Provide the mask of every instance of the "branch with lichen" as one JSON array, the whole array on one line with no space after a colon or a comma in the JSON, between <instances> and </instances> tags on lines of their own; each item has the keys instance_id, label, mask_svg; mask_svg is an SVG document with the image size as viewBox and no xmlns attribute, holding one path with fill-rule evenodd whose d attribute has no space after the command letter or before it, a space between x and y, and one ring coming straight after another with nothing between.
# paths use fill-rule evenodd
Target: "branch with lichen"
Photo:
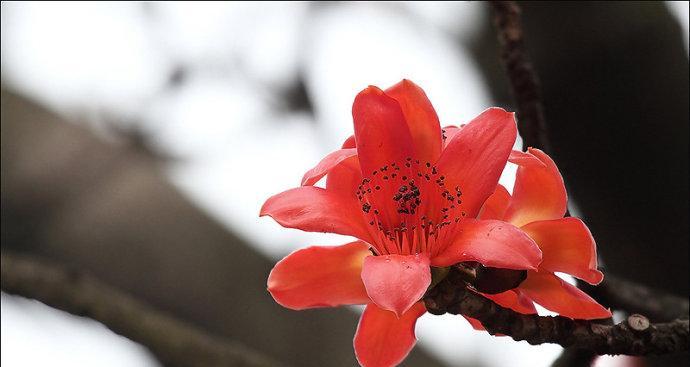
<instances>
[{"instance_id":1,"label":"branch with lichen","mask_svg":"<svg viewBox=\"0 0 690 367\"><path fill-rule=\"evenodd\" d=\"M158 359L169 366L222 366L265 367L282 365L238 343L208 334L189 324L166 315L136 300L130 296L86 274L62 268L57 265L23 256L10 254L3 250L1 257L1 274L0 283L2 291L40 301L52 307L80 316L86 316L102 323L116 333L124 336L149 348Z\"/></svg>"},{"instance_id":2,"label":"branch with lichen","mask_svg":"<svg viewBox=\"0 0 690 367\"><path fill-rule=\"evenodd\" d=\"M428 292L424 299L428 311L433 314L460 314L479 320L491 335L501 334L509 336L517 341L524 340L531 344L555 343L565 347L574 347L588 350L600 355L607 354L643 355L672 353L688 350L689 334L688 319L680 319L666 323L652 323L644 316L635 314L630 316L624 321L615 325L608 325L593 321L575 320L559 316L545 316L522 314L502 307L469 289L464 276L458 269L453 266L444 280Z\"/></svg>"}]
</instances>

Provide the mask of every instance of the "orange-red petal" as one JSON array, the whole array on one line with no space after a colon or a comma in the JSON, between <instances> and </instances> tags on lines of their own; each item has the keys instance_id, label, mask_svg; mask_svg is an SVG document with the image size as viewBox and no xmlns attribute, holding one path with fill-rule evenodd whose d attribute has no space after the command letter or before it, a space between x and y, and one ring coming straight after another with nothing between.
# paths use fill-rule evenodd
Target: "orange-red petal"
<instances>
[{"instance_id":1,"label":"orange-red petal","mask_svg":"<svg viewBox=\"0 0 690 367\"><path fill-rule=\"evenodd\" d=\"M310 247L293 252L277 263L272 270L268 278L267 287L276 302L287 308L298 310L319 307L332 307L341 305L360 304L368 303L369 299L361 279L361 271L363 262L366 257L372 255L366 243L359 241L332 247L318 246Z\"/></svg>"},{"instance_id":2,"label":"orange-red petal","mask_svg":"<svg viewBox=\"0 0 690 367\"><path fill-rule=\"evenodd\" d=\"M300 184L303 186L311 186L315 184L341 162L357 154L356 148L351 148L349 149L340 149L327 155L314 167L305 173Z\"/></svg>"},{"instance_id":3,"label":"orange-red petal","mask_svg":"<svg viewBox=\"0 0 690 367\"><path fill-rule=\"evenodd\" d=\"M326 178L326 188L328 191L337 192L345 196L357 198L357 190L362 181L359 161L357 156L353 156L344 160L330 170Z\"/></svg>"},{"instance_id":4,"label":"orange-red petal","mask_svg":"<svg viewBox=\"0 0 690 367\"><path fill-rule=\"evenodd\" d=\"M450 125L449 126L443 127L442 131L443 135L443 142L442 149L445 149L453 138L454 138L461 129L461 127Z\"/></svg>"},{"instance_id":5,"label":"orange-red petal","mask_svg":"<svg viewBox=\"0 0 690 367\"><path fill-rule=\"evenodd\" d=\"M376 87L371 86L358 94L355 99L352 111L353 115L356 143L362 171L364 177L371 176L373 172L393 162L404 163L406 158L414 156L413 143L410 132L399 103L394 99L386 95L383 91Z\"/></svg>"},{"instance_id":6,"label":"orange-red petal","mask_svg":"<svg viewBox=\"0 0 690 367\"><path fill-rule=\"evenodd\" d=\"M341 147L342 149L355 148L356 148L356 144L355 137L356 136L352 135L345 140Z\"/></svg>"},{"instance_id":7,"label":"orange-red petal","mask_svg":"<svg viewBox=\"0 0 690 367\"><path fill-rule=\"evenodd\" d=\"M478 214L480 208L484 202L494 191L515 141L517 132L514 115L499 108L490 108L483 112L460 130L443 151L436 166L441 174L445 175L446 180L445 187L452 191L457 187L462 191L460 208L465 211L468 217L473 218Z\"/></svg>"},{"instance_id":8,"label":"orange-red petal","mask_svg":"<svg viewBox=\"0 0 690 367\"><path fill-rule=\"evenodd\" d=\"M584 292L566 282L552 273L538 273L530 270L526 279L519 287L520 291L537 303L549 310L556 312L562 316L577 319L602 319L611 317L611 312L599 304Z\"/></svg>"},{"instance_id":9,"label":"orange-red petal","mask_svg":"<svg viewBox=\"0 0 690 367\"><path fill-rule=\"evenodd\" d=\"M509 156L508 161L519 166L523 166L530 167L528 166L543 167L547 165L538 158L532 154L524 152L517 150L512 150Z\"/></svg>"},{"instance_id":10,"label":"orange-red petal","mask_svg":"<svg viewBox=\"0 0 690 367\"><path fill-rule=\"evenodd\" d=\"M518 270L525 269L536 269L541 260L541 252L535 242L520 229L508 223L496 220L474 220L470 219L460 223L462 226L449 245L438 254L431 258L431 265L439 267L449 266L464 261L476 261L486 266Z\"/></svg>"},{"instance_id":11,"label":"orange-red petal","mask_svg":"<svg viewBox=\"0 0 690 367\"><path fill-rule=\"evenodd\" d=\"M517 226L521 226L534 221L562 218L565 213L567 204L567 196L562 177L555 164L551 158L543 152L537 149L529 148L528 153L538 159L543 165L538 164L531 159L525 157L515 161L519 166L516 175L516 179L510 206L506 212L505 220L510 222Z\"/></svg>"},{"instance_id":12,"label":"orange-red petal","mask_svg":"<svg viewBox=\"0 0 690 367\"><path fill-rule=\"evenodd\" d=\"M398 217L397 208L390 199L397 191L397 187L393 187L387 179L387 173L382 172L383 169L393 170L393 164L402 169L398 174L411 176L404 166L407 158L414 157L414 146L408 126L399 103L376 87L371 86L358 94L355 99L352 110L358 155L362 176L371 180L370 187L381 187L367 195L373 207L380 212L379 218L387 228L392 228Z\"/></svg>"},{"instance_id":13,"label":"orange-red petal","mask_svg":"<svg viewBox=\"0 0 690 367\"><path fill-rule=\"evenodd\" d=\"M268 215L285 227L298 229L311 232L327 232L354 236L369 242L369 236L362 212L356 199L318 187L304 186L285 191L273 196L266 201L261 209L260 216Z\"/></svg>"},{"instance_id":14,"label":"orange-red petal","mask_svg":"<svg viewBox=\"0 0 690 367\"><path fill-rule=\"evenodd\" d=\"M416 158L423 162L435 163L441 152L442 140L440 124L437 114L425 93L419 86L408 80L405 79L385 91L387 95L397 100L402 110L414 143Z\"/></svg>"},{"instance_id":15,"label":"orange-red petal","mask_svg":"<svg viewBox=\"0 0 690 367\"><path fill-rule=\"evenodd\" d=\"M535 241L542 251L542 262L539 267L540 271L561 272L570 274L591 284L599 284L603 279L603 275L597 268L596 244L587 226L579 218L569 217L559 219L533 222L526 225L521 228Z\"/></svg>"},{"instance_id":16,"label":"orange-red petal","mask_svg":"<svg viewBox=\"0 0 690 367\"><path fill-rule=\"evenodd\" d=\"M369 304L361 316L353 342L356 356L361 366L366 367L388 367L395 366L404 360L416 343L415 328L416 322L426 311L423 302L418 302L400 318L391 312L380 308L374 304Z\"/></svg>"},{"instance_id":17,"label":"orange-red petal","mask_svg":"<svg viewBox=\"0 0 690 367\"><path fill-rule=\"evenodd\" d=\"M537 311L532 301L522 293L518 288L514 290L511 290L497 294L486 294L482 293L483 296L491 300L504 308L508 308L523 314L536 314Z\"/></svg>"},{"instance_id":18,"label":"orange-red petal","mask_svg":"<svg viewBox=\"0 0 690 367\"><path fill-rule=\"evenodd\" d=\"M485 220L491 219L502 220L508 207L510 204L511 196L505 187L499 184L493 194L486 200L477 218Z\"/></svg>"},{"instance_id":19,"label":"orange-red petal","mask_svg":"<svg viewBox=\"0 0 690 367\"><path fill-rule=\"evenodd\" d=\"M400 316L421 299L431 282L431 275L428 257L422 254L415 255L389 255L373 256L365 258L361 274L362 279L370 299L381 308L391 311Z\"/></svg>"},{"instance_id":20,"label":"orange-red petal","mask_svg":"<svg viewBox=\"0 0 690 367\"><path fill-rule=\"evenodd\" d=\"M474 329L478 331L483 331L487 330L485 329L480 321L476 319L463 315L463 316L468 322L472 327Z\"/></svg>"}]
</instances>

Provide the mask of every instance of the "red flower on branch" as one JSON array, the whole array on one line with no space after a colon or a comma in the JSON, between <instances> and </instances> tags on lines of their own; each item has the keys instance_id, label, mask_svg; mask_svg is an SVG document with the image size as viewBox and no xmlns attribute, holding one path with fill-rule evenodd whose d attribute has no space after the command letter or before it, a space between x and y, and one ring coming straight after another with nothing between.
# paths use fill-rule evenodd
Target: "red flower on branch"
<instances>
[{"instance_id":1,"label":"red flower on branch","mask_svg":"<svg viewBox=\"0 0 690 367\"><path fill-rule=\"evenodd\" d=\"M515 184L512 196L501 184L485 203L479 215L482 220L502 220L519 227L537 243L542 252L542 261L537 270L528 270L526 279L515 289L493 295L483 294L488 298L501 305L523 313L536 313L534 302L563 316L575 319L599 319L612 317L610 311L599 304L585 293L556 276L555 272L566 273L594 285L603 281L603 275L597 268L597 259L595 242L588 228L580 219L572 217L563 218L567 207L567 194L561 174L552 159L541 150L530 148L527 153L513 151L508 160L518 165ZM476 328L481 329L481 325L475 320L469 320Z\"/></svg>"},{"instance_id":2,"label":"red flower on branch","mask_svg":"<svg viewBox=\"0 0 690 367\"><path fill-rule=\"evenodd\" d=\"M514 225L495 219L476 219L482 205L496 189L499 177L508 159L517 134L514 115L498 108L487 109L461 129L452 128L444 135L434 109L422 89L410 81L404 80L385 91L371 86L359 93L353 103L354 136L346 140L342 148L328 155L316 166L304 175L302 185L269 198L261 209L261 216L268 215L285 227L355 236L359 241L335 247L311 247L294 252L276 264L268 279L268 290L279 304L295 310L354 304L367 304L353 342L358 361L364 366L392 366L402 361L415 343L414 327L417 319L426 312L421 299L432 281L430 267L445 267L465 261L478 262L485 266L521 270L536 270L541 260L541 251L532 239ZM326 175L325 188L312 186Z\"/></svg>"}]
</instances>

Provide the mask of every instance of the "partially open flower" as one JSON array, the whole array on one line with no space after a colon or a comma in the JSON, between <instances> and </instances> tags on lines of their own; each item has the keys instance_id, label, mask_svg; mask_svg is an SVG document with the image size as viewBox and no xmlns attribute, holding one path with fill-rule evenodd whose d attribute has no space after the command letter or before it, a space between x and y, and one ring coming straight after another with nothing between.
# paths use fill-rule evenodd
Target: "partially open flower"
<instances>
[{"instance_id":1,"label":"partially open flower","mask_svg":"<svg viewBox=\"0 0 690 367\"><path fill-rule=\"evenodd\" d=\"M480 213L479 217L485 220L494 219L503 220L519 227L535 241L542 251L543 260L536 270L529 270L525 280L514 289L497 295L483 294L487 297L502 305L523 313L536 313L533 302L561 315L575 319L599 319L612 317L610 311L599 304L585 293L561 279L553 273L559 272L566 273L592 284L599 284L603 279L603 275L597 268L597 259L595 242L588 228L580 219L572 217L563 217L566 211L567 197L563 180L553 160L541 150L529 148L527 153L513 151L508 160L518 165L514 189L512 195L500 184L494 193L485 203ZM475 320L471 320L474 327L481 328L480 324Z\"/></svg>"}]
</instances>

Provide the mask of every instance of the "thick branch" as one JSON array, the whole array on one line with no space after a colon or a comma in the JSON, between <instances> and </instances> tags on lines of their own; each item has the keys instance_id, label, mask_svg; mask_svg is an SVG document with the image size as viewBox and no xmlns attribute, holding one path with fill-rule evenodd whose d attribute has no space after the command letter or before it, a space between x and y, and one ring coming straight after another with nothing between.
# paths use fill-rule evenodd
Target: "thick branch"
<instances>
[{"instance_id":1,"label":"thick branch","mask_svg":"<svg viewBox=\"0 0 690 367\"><path fill-rule=\"evenodd\" d=\"M494 17L494 22L497 28L501 49L502 61L506 69L517 106L518 127L523 140L523 148L534 147L550 153L551 151L546 134L546 130L538 80L525 50L520 16L521 12L519 7L514 1L491 1Z\"/></svg>"},{"instance_id":2,"label":"thick branch","mask_svg":"<svg viewBox=\"0 0 690 367\"><path fill-rule=\"evenodd\" d=\"M425 300L428 311L434 314L462 314L479 320L490 334L505 334L518 341L524 340L531 344L555 343L565 347L573 347L590 350L598 354L617 354L636 355L665 354L688 350L688 320L678 320L668 323L651 324L648 319L640 315L631 315L627 320L616 325L605 325L592 321L574 320L560 316L552 317L521 314L502 307L474 292L467 289L460 273L452 269L447 277L426 295Z\"/></svg>"},{"instance_id":3,"label":"thick branch","mask_svg":"<svg viewBox=\"0 0 690 367\"><path fill-rule=\"evenodd\" d=\"M259 367L278 366L279 364L262 356L240 344L209 335L190 325L165 315L137 301L131 297L87 275L65 270L53 264L3 252L1 256L1 289L6 292L38 300L50 306L76 315L89 317L102 323L118 334L125 336L148 347L165 365L178 366L230 366Z\"/></svg>"}]
</instances>

